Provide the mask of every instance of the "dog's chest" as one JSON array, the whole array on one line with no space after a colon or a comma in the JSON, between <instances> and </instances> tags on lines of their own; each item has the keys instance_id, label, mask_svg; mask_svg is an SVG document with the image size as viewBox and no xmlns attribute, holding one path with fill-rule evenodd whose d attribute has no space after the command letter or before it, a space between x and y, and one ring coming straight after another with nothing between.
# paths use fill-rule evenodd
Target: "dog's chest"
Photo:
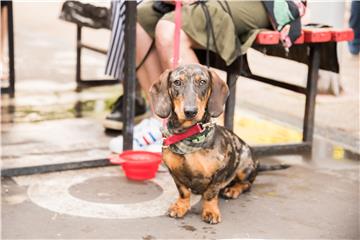
<instances>
[{"instance_id":1,"label":"dog's chest","mask_svg":"<svg viewBox=\"0 0 360 240\"><path fill-rule=\"evenodd\" d=\"M168 150L165 150L163 154L164 156L164 161L170 170L173 177L182 184L191 189L195 193L202 193L205 191L213 177L219 169L222 169L226 163L224 155L219 155L216 151L203 149L192 153L183 155L175 154Z\"/></svg>"}]
</instances>

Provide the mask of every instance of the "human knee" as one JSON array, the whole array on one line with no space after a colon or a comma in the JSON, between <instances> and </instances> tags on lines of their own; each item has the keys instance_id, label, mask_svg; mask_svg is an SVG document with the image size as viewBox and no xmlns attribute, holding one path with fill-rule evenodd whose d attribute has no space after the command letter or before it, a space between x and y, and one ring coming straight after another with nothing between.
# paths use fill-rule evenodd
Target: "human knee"
<instances>
[{"instance_id":1,"label":"human knee","mask_svg":"<svg viewBox=\"0 0 360 240\"><path fill-rule=\"evenodd\" d=\"M173 45L174 37L173 33L174 33L175 26L172 22L164 20L160 20L157 24L156 26L155 33L155 39L156 45L160 47L161 48L166 47L170 47Z\"/></svg>"},{"instance_id":2,"label":"human knee","mask_svg":"<svg viewBox=\"0 0 360 240\"><path fill-rule=\"evenodd\" d=\"M172 47L174 43L174 39L175 25L174 23L166 20L160 20L157 25L155 31L155 35L156 45L161 48L166 47ZM192 39L181 29L180 30L180 40L182 47L192 47L194 44Z\"/></svg>"}]
</instances>

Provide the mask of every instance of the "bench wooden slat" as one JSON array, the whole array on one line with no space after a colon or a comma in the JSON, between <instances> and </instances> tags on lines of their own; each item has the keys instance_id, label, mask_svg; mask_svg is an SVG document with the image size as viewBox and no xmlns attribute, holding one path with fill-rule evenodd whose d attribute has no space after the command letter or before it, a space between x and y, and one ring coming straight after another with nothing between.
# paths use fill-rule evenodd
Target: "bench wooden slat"
<instances>
[{"instance_id":1,"label":"bench wooden slat","mask_svg":"<svg viewBox=\"0 0 360 240\"><path fill-rule=\"evenodd\" d=\"M257 35L256 40L256 44L263 45L274 45L279 43L280 39L280 33L276 31L274 31L268 30L270 31L263 31L258 34Z\"/></svg>"},{"instance_id":2,"label":"bench wooden slat","mask_svg":"<svg viewBox=\"0 0 360 240\"><path fill-rule=\"evenodd\" d=\"M329 29L327 28L304 28L304 32L305 42L308 43L314 43L327 42L331 41L331 33Z\"/></svg>"},{"instance_id":3,"label":"bench wooden slat","mask_svg":"<svg viewBox=\"0 0 360 240\"><path fill-rule=\"evenodd\" d=\"M314 43L329 42L352 41L354 38L354 31L350 28L339 29L335 28L307 28L305 27L302 31L302 33L298 39L293 43L295 44ZM278 31L266 30L268 31L263 31L258 34L256 38L255 43L259 45L274 45L279 44L280 40L280 34Z\"/></svg>"},{"instance_id":4,"label":"bench wooden slat","mask_svg":"<svg viewBox=\"0 0 360 240\"><path fill-rule=\"evenodd\" d=\"M342 41L352 41L354 38L354 33L353 29L349 28L341 29L333 28L329 31L331 31L331 41L339 42Z\"/></svg>"},{"instance_id":5,"label":"bench wooden slat","mask_svg":"<svg viewBox=\"0 0 360 240\"><path fill-rule=\"evenodd\" d=\"M303 44L305 41L304 31L302 31L300 37L299 36L297 40L295 40L294 44Z\"/></svg>"}]
</instances>

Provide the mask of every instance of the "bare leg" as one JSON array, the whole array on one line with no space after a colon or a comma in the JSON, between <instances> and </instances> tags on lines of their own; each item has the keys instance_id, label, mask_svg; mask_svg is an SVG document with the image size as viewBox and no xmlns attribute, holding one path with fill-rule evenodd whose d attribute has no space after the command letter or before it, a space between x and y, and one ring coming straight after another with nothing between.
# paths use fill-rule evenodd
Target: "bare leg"
<instances>
[{"instance_id":1,"label":"bare leg","mask_svg":"<svg viewBox=\"0 0 360 240\"><path fill-rule=\"evenodd\" d=\"M153 48L142 66L137 71L137 75L140 85L144 91L148 100L149 100L148 92L153 82L158 80L162 70L157 52L155 48ZM137 24L136 33L136 37L137 41L136 46L137 46L136 53L136 62L138 66L142 61L149 49L153 40L146 32L141 26L140 24Z\"/></svg>"},{"instance_id":2,"label":"bare leg","mask_svg":"<svg viewBox=\"0 0 360 240\"><path fill-rule=\"evenodd\" d=\"M6 79L8 78L7 74L8 72L9 71L5 70L6 58L5 53L4 51L8 32L7 25L7 8L3 7L2 9L1 7L1 38L0 55L1 67L2 71L1 79ZM6 75L5 73L6 71Z\"/></svg>"},{"instance_id":3,"label":"bare leg","mask_svg":"<svg viewBox=\"0 0 360 240\"><path fill-rule=\"evenodd\" d=\"M164 20L160 20L157 25L155 34L156 38L156 45L157 49L162 49L158 52L163 69L167 69L172 68L172 63L174 43L174 37L173 33L175 29L175 24L172 22ZM180 35L180 64L184 64L199 63L199 62L193 48L199 47L197 43L192 40L182 29Z\"/></svg>"},{"instance_id":4,"label":"bare leg","mask_svg":"<svg viewBox=\"0 0 360 240\"><path fill-rule=\"evenodd\" d=\"M0 52L1 60L3 60L4 56L4 51L7 35L7 8L3 7L2 9L1 7L1 45Z\"/></svg>"}]
</instances>

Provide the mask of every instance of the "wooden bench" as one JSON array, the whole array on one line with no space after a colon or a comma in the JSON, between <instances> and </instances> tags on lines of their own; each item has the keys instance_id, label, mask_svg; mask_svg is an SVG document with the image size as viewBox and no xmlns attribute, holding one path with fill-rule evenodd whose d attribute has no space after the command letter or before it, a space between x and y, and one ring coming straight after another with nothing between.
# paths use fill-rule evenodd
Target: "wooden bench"
<instances>
[{"instance_id":1,"label":"wooden bench","mask_svg":"<svg viewBox=\"0 0 360 240\"><path fill-rule=\"evenodd\" d=\"M300 154L311 153L313 136L315 103L317 88L317 82L320 63L320 47L330 42L349 41L353 39L354 35L352 29L305 29L297 41L296 45L306 45L309 49L309 53L306 58L308 67L307 82L306 87L302 87L273 79L263 77L252 74L249 70L248 64L245 56L240 57L233 62L230 66L226 66L224 62L214 53L210 59L210 66L227 71L227 85L234 86L238 77L243 76L262 82L279 87L300 93L305 95L305 110L303 124L303 138L301 143L264 146L254 147L254 154L260 156L291 154ZM134 97L136 73L135 70L135 48L136 8L136 4L131 2L126 2L126 23L125 46L126 52L125 57L124 105L123 111L124 117L124 129L123 131L124 141L123 150L132 149L134 118ZM233 129L233 124L236 94L236 87L230 87L230 95L226 103L225 112L225 126L229 129ZM275 45L279 45L279 33L272 31L266 31L258 34L255 45L267 48ZM206 55L203 51L195 51L202 65L205 63Z\"/></svg>"},{"instance_id":2,"label":"wooden bench","mask_svg":"<svg viewBox=\"0 0 360 240\"><path fill-rule=\"evenodd\" d=\"M254 80L292 91L305 95L305 109L303 122L302 143L257 146L253 147L255 155L260 156L295 154L306 154L311 153L313 139L315 108L315 101L317 90L317 82L320 63L320 49L322 45L330 42L351 41L354 37L353 29L315 28L304 28L301 35L295 42L296 45L306 45L309 49L309 53L307 59L308 70L306 87L304 87L252 74L248 65L246 55L242 56L235 60L230 66L226 66L223 60L215 54L211 53L210 66L226 71L227 75L227 83L230 88L230 95L226 103L225 112L225 127L232 130L233 126L234 114L236 98L236 81L239 76L243 76L248 78ZM280 35L278 31L261 31L257 36L254 46L263 48L265 50L269 47L280 44ZM205 51L196 51L201 63L205 64Z\"/></svg>"}]
</instances>

